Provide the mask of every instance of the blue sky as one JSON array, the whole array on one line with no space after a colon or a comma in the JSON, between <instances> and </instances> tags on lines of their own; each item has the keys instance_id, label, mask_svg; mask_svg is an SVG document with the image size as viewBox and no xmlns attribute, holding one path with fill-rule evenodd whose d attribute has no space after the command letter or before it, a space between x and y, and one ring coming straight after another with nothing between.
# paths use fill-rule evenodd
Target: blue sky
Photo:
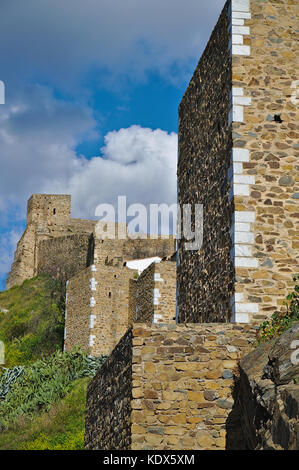
<instances>
[{"instance_id":1,"label":"blue sky","mask_svg":"<svg viewBox=\"0 0 299 470\"><path fill-rule=\"evenodd\" d=\"M114 203L118 195L126 195L129 203L176 202L177 107L224 4L224 0L97 0L2 0L0 7L0 79L6 84L6 104L0 106L0 290L5 288L5 276L9 270L16 244L25 226L26 202L32 193L67 193L72 195L72 216L85 218L92 217L98 203Z\"/></svg>"}]
</instances>

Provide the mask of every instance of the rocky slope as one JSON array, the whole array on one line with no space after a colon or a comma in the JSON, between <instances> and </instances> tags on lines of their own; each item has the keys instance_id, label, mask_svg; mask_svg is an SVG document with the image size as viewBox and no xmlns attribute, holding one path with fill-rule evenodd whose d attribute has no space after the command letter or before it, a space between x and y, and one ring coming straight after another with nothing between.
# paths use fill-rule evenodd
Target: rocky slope
<instances>
[{"instance_id":1,"label":"rocky slope","mask_svg":"<svg viewBox=\"0 0 299 470\"><path fill-rule=\"evenodd\" d=\"M229 421L232 431L228 433L228 449L282 450L292 450L299 449L299 323L297 323L278 338L260 346L243 358L240 364L240 375L235 387L235 404Z\"/></svg>"}]
</instances>

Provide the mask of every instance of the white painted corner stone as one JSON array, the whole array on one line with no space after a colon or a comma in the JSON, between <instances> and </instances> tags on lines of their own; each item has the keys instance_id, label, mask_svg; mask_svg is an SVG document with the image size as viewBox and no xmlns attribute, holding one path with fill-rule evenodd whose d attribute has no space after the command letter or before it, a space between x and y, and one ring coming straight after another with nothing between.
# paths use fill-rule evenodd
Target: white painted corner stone
<instances>
[{"instance_id":1,"label":"white painted corner stone","mask_svg":"<svg viewBox=\"0 0 299 470\"><path fill-rule=\"evenodd\" d=\"M244 96L244 89L239 87L232 87L232 89L231 96L234 97L240 96Z\"/></svg>"},{"instance_id":2,"label":"white painted corner stone","mask_svg":"<svg viewBox=\"0 0 299 470\"><path fill-rule=\"evenodd\" d=\"M234 259L235 267L255 268L256 268L259 266L258 261L256 258L244 257L237 257L236 255Z\"/></svg>"},{"instance_id":3,"label":"white painted corner stone","mask_svg":"<svg viewBox=\"0 0 299 470\"><path fill-rule=\"evenodd\" d=\"M241 26L245 25L244 24L244 19L241 19L232 17L232 25Z\"/></svg>"},{"instance_id":4,"label":"white painted corner stone","mask_svg":"<svg viewBox=\"0 0 299 470\"><path fill-rule=\"evenodd\" d=\"M232 150L232 154L231 156L232 162L249 162L249 151L248 149L238 148L233 148Z\"/></svg>"},{"instance_id":5,"label":"white painted corner stone","mask_svg":"<svg viewBox=\"0 0 299 470\"><path fill-rule=\"evenodd\" d=\"M232 18L234 19L238 18L243 19L251 19L251 13L247 12L233 11L232 12Z\"/></svg>"},{"instance_id":6,"label":"white painted corner stone","mask_svg":"<svg viewBox=\"0 0 299 470\"><path fill-rule=\"evenodd\" d=\"M231 46L234 45L243 45L243 36L241 35L237 35L233 34L232 37L231 42ZM230 48L231 50L231 47Z\"/></svg>"},{"instance_id":7,"label":"white painted corner stone","mask_svg":"<svg viewBox=\"0 0 299 470\"><path fill-rule=\"evenodd\" d=\"M93 308L96 304L96 302L93 296L92 298L91 296L90 301L90 307Z\"/></svg>"},{"instance_id":8,"label":"white painted corner stone","mask_svg":"<svg viewBox=\"0 0 299 470\"><path fill-rule=\"evenodd\" d=\"M246 313L238 313L234 312L232 315L231 320L232 323L241 323L248 324L250 320L249 317L250 316Z\"/></svg>"},{"instance_id":9,"label":"white painted corner stone","mask_svg":"<svg viewBox=\"0 0 299 470\"><path fill-rule=\"evenodd\" d=\"M251 211L235 211L234 214L234 222L244 222L253 223L255 220L255 212Z\"/></svg>"},{"instance_id":10,"label":"white painted corner stone","mask_svg":"<svg viewBox=\"0 0 299 470\"><path fill-rule=\"evenodd\" d=\"M89 346L94 346L94 344L96 336L94 335L90 335L89 338Z\"/></svg>"},{"instance_id":11,"label":"white painted corner stone","mask_svg":"<svg viewBox=\"0 0 299 470\"><path fill-rule=\"evenodd\" d=\"M159 299L161 296L159 292L159 289L158 288L154 288L153 290L153 294L154 298L153 299L153 303L154 305L158 305L159 303Z\"/></svg>"},{"instance_id":12,"label":"white painted corner stone","mask_svg":"<svg viewBox=\"0 0 299 470\"><path fill-rule=\"evenodd\" d=\"M93 329L94 328L94 324L96 319L96 315L91 314L90 317L90 326L89 324L90 329Z\"/></svg>"},{"instance_id":13,"label":"white painted corner stone","mask_svg":"<svg viewBox=\"0 0 299 470\"><path fill-rule=\"evenodd\" d=\"M250 10L250 0L232 0L231 3L231 5L232 11L245 12L249 12Z\"/></svg>"},{"instance_id":14,"label":"white painted corner stone","mask_svg":"<svg viewBox=\"0 0 299 470\"><path fill-rule=\"evenodd\" d=\"M92 291L96 291L96 287L98 283L97 282L95 279L96 278L91 278L90 281L90 288Z\"/></svg>"},{"instance_id":15,"label":"white painted corner stone","mask_svg":"<svg viewBox=\"0 0 299 470\"><path fill-rule=\"evenodd\" d=\"M232 46L231 51L232 55L241 55L250 56L251 52L250 46L241 44L242 45L236 44L232 44Z\"/></svg>"},{"instance_id":16,"label":"white painted corner stone","mask_svg":"<svg viewBox=\"0 0 299 470\"><path fill-rule=\"evenodd\" d=\"M232 305L237 302L239 302L243 301L244 297L244 294L240 293L236 293L231 297L230 304Z\"/></svg>"},{"instance_id":17,"label":"white painted corner stone","mask_svg":"<svg viewBox=\"0 0 299 470\"><path fill-rule=\"evenodd\" d=\"M159 320L163 320L161 319L163 318L161 314L154 314L153 319L153 323L158 323Z\"/></svg>"}]
</instances>

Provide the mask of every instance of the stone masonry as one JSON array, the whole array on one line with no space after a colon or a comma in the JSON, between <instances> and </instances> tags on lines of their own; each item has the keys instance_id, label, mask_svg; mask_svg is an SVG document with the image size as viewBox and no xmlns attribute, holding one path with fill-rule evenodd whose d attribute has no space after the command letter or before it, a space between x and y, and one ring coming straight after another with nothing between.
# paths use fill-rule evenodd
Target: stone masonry
<instances>
[{"instance_id":1,"label":"stone masonry","mask_svg":"<svg viewBox=\"0 0 299 470\"><path fill-rule=\"evenodd\" d=\"M98 380L92 381L89 385L87 393L87 401L89 405L87 409L86 420L87 424L85 436L85 444L87 449L92 450L127 449L131 446L131 401L132 379L132 334L130 330L123 337L102 367L100 376L98 373Z\"/></svg>"},{"instance_id":2,"label":"stone masonry","mask_svg":"<svg viewBox=\"0 0 299 470\"><path fill-rule=\"evenodd\" d=\"M168 450L225 449L230 416L234 403L232 391L238 361L246 352L250 351L255 338L255 332L247 325L227 324L175 325L135 323L132 331L128 332L110 356L106 367L100 369L88 388L85 442L87 449L97 449ZM124 391L124 372L130 378ZM120 439L124 426L126 427L127 439ZM119 348L125 348L120 359Z\"/></svg>"},{"instance_id":3,"label":"stone masonry","mask_svg":"<svg viewBox=\"0 0 299 470\"><path fill-rule=\"evenodd\" d=\"M98 233L98 227L104 225L95 220L79 219L71 218L71 197L67 195L57 195L35 194L28 200L27 215L27 226L17 246L11 270L7 282L7 288L22 284L24 280L31 278L41 273L45 273L65 281L92 264L97 263L104 265L113 265L129 260L154 256L159 256L163 257L172 255L175 250L175 239L160 237L156 239L147 238L143 239L118 239L118 229L125 231L125 237L127 228L125 224L114 224L115 239L103 238Z\"/></svg>"},{"instance_id":4,"label":"stone masonry","mask_svg":"<svg viewBox=\"0 0 299 470\"><path fill-rule=\"evenodd\" d=\"M131 298L130 302L135 306L135 315L133 315L134 321L148 323L175 323L176 319L176 264L172 261L165 260L158 263L153 263L141 273L137 280L133 280L131 286Z\"/></svg>"},{"instance_id":5,"label":"stone masonry","mask_svg":"<svg viewBox=\"0 0 299 470\"><path fill-rule=\"evenodd\" d=\"M79 346L93 356L109 355L122 337L135 321L151 323L175 323L176 289L176 271L175 262L165 261L160 263L153 263L143 271L136 281L134 278L136 271L129 269L121 263L117 266L103 266L99 264L93 264L70 279L67 285L67 294L65 324L65 350L71 351L75 346Z\"/></svg>"},{"instance_id":6,"label":"stone masonry","mask_svg":"<svg viewBox=\"0 0 299 470\"><path fill-rule=\"evenodd\" d=\"M248 355L255 342L257 324L281 307L292 285L292 275L298 273L298 134L298 83L296 75L299 4L297 0L228 0L190 82L179 108L178 200L180 204L203 204L203 246L197 251L185 250L185 239L178 240L177 269L173 261L175 238L152 240L106 239L98 234L95 221L70 218L70 195L33 195L28 202L27 227L18 245L7 286L12 287L41 272L48 272L51 276L68 278L66 305L65 350L78 346L93 356L110 355L88 386L85 443L86 449L127 450L193 450L249 448L293 448L297 446L298 410L292 406L299 384L292 384L286 391L278 375L296 371L285 353L287 341L299 335L279 341L271 351L267 346ZM125 264L128 260L162 257L162 262L151 264L139 274ZM292 423L276 447L277 429L267 419L272 413L278 426L290 411ZM259 358L268 366L264 371L254 369ZM264 393L254 385L266 380ZM241 435L240 426L249 430L249 438ZM276 401L277 385L282 402ZM258 420L262 416L263 420L257 434ZM260 400L264 403L261 415ZM287 431L292 438L285 439Z\"/></svg>"},{"instance_id":7,"label":"stone masonry","mask_svg":"<svg viewBox=\"0 0 299 470\"><path fill-rule=\"evenodd\" d=\"M283 403L275 402L275 387L272 382L269 396L268 381L277 382L277 373L284 373L285 367L280 358L269 359L268 372L276 377L267 378L263 397L252 379L249 387L241 373L247 368L249 376L259 360L259 349L248 355L255 343L256 324L281 307L284 299L292 286L292 275L298 272L298 224L298 167L296 160L298 129L298 108L296 72L296 35L298 31L298 2L293 0L228 0L182 100L179 111L178 195L180 204L204 204L203 245L200 251L185 251L185 239L178 240L177 275L177 324L172 318L173 310L161 302L163 263L149 266L138 278L129 281L130 299L129 317L135 323L109 357L109 367L100 369L88 388L85 443L88 449L172 450L269 448L277 437L279 424L289 412L293 422L281 429L279 448L296 448L297 410L293 405L298 385L292 385L287 393L281 392ZM125 359L111 387L111 372L116 365L119 347L126 348ZM105 390L106 385L115 393L115 401L101 400L99 390ZM288 351L282 357L293 375L298 370L291 365ZM130 386L123 393L123 371L126 371ZM117 412L121 423L112 429L109 422L116 422ZM245 440L240 426L251 430ZM127 440L117 439L126 427ZM249 405L248 413L239 414L240 407L247 410L247 396ZM267 420L271 413L275 415L274 426ZM258 370L264 375L257 380L265 380L265 370ZM161 304L158 313L152 306ZM264 407L260 424L261 401ZM114 391L118 381L120 394Z\"/></svg>"},{"instance_id":8,"label":"stone masonry","mask_svg":"<svg viewBox=\"0 0 299 470\"><path fill-rule=\"evenodd\" d=\"M178 182L180 203L202 203L204 207L204 233L202 249L198 252L184 251L184 240L179 242L178 289L179 321L230 321L259 323L263 319L282 307L285 298L292 285L292 275L298 272L298 117L298 101L296 93L298 61L297 56L299 3L292 0L267 1L255 0L233 0L227 2L180 105Z\"/></svg>"},{"instance_id":9,"label":"stone masonry","mask_svg":"<svg viewBox=\"0 0 299 470\"><path fill-rule=\"evenodd\" d=\"M74 219L70 218L71 206L71 197L67 195L55 195L35 194L28 200L27 213L27 227L17 246L12 267L7 280L7 288L22 284L24 280L31 278L43 272L54 276L62 274L63 281L75 274L87 265L87 258L88 248L87 241L83 242L84 237L89 236L94 232L96 221L92 221L81 219ZM86 253L82 255L82 248L80 256L75 255L79 245L85 244ZM60 253L60 258L57 254L57 248ZM61 241L53 241L58 237ZM66 240L60 237L70 237ZM81 240L77 239L81 236Z\"/></svg>"}]
</instances>

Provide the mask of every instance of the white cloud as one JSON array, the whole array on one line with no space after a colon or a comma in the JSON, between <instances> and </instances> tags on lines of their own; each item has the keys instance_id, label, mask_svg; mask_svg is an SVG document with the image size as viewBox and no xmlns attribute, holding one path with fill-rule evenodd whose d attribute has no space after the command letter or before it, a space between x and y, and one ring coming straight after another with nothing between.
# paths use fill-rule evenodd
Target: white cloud
<instances>
[{"instance_id":1,"label":"white cloud","mask_svg":"<svg viewBox=\"0 0 299 470\"><path fill-rule=\"evenodd\" d=\"M0 142L0 208L10 208L13 203L22 208L24 214L26 201L32 193L46 192L53 193L70 193L73 198L73 212L75 216L87 217L94 216L95 207L101 202L114 203L118 195L126 195L129 202L145 203L158 202L174 203L176 199L176 178L177 134L135 126L108 133L105 138L105 144L98 155L89 160L82 156L78 158L74 150L83 135L95 136L95 123L87 108L80 108L54 99L46 88L40 88L34 90L32 103L25 101L19 106L12 104L1 117Z\"/></svg>"},{"instance_id":2,"label":"white cloud","mask_svg":"<svg viewBox=\"0 0 299 470\"><path fill-rule=\"evenodd\" d=\"M183 69L190 64L190 59L198 58L224 4L224 0L150 0L19 0L9 1L2 0L1 5L0 30L0 54L5 77L14 82L17 77L40 77L48 81L55 81L67 89L77 86L91 66L106 72L106 76L126 74L135 80L143 77L146 72L155 70L168 75L173 65L177 64Z\"/></svg>"},{"instance_id":3,"label":"white cloud","mask_svg":"<svg viewBox=\"0 0 299 470\"><path fill-rule=\"evenodd\" d=\"M131 127L108 133L105 139L105 146L101 149L102 157L97 157L85 162L81 170L74 173L68 182L67 189L73 196L73 205L75 213L93 216L96 206L101 203L116 203L117 195L126 195L128 204L137 202L144 204L165 202L169 204L176 202L176 174L177 152L177 134L173 133L169 134L159 129L155 130L138 126Z\"/></svg>"},{"instance_id":4,"label":"white cloud","mask_svg":"<svg viewBox=\"0 0 299 470\"><path fill-rule=\"evenodd\" d=\"M179 84L190 74L203 49L225 0L161 0L13 0L2 0L0 22L0 54L2 66L1 77L6 86L6 105L0 107L0 216L3 227L12 226L13 222L25 215L26 201L31 194L37 192L51 192L70 193L73 198L73 216L91 217L100 202L115 202L117 195L126 195L129 203L134 202L148 203L155 202L172 204L176 199L176 172L177 136L159 129L155 130L134 126L109 133L99 155L89 160L76 156L75 149L80 142L98 137L92 106L94 89L87 87L90 77L97 77L99 87L109 86L120 92L123 83L142 82L151 72L163 75L169 81L178 80ZM15 239L5 234L1 241L0 256L0 274L8 270Z\"/></svg>"}]
</instances>

